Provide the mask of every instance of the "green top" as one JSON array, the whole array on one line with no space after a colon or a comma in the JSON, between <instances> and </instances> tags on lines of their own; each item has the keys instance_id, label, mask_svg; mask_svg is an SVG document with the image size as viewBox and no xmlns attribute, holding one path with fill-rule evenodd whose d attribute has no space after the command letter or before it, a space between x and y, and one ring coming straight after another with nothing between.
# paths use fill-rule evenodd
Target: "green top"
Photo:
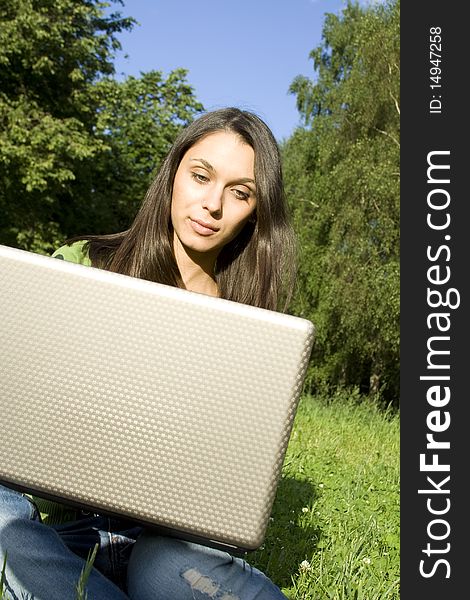
<instances>
[{"instance_id":1,"label":"green top","mask_svg":"<svg viewBox=\"0 0 470 600\"><path fill-rule=\"evenodd\" d=\"M77 517L77 510L73 507L46 500L36 496L31 496L41 515L43 522L50 524L62 523L66 521L75 520ZM83 248L87 241L78 241L69 245L65 245L58 248L52 255L52 257L87 266L91 266L91 262L88 253L88 248Z\"/></svg>"},{"instance_id":2,"label":"green top","mask_svg":"<svg viewBox=\"0 0 470 600\"><path fill-rule=\"evenodd\" d=\"M88 247L84 249L84 245L88 243L86 240L81 240L73 243L69 245L62 246L55 251L52 255L52 257L87 266L91 266L91 261L88 254Z\"/></svg>"}]
</instances>

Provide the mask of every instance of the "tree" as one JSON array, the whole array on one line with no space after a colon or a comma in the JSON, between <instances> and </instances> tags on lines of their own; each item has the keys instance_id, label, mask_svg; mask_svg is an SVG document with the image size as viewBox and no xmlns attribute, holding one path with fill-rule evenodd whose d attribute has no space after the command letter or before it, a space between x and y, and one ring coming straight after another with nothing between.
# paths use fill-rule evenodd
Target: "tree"
<instances>
[{"instance_id":1,"label":"tree","mask_svg":"<svg viewBox=\"0 0 470 600\"><path fill-rule=\"evenodd\" d=\"M114 81L114 52L121 47L115 35L134 26L135 21L116 12L104 15L110 3L97 0L3 0L0 10L0 202L0 239L2 243L40 252L49 252L67 236L100 230L106 233L127 223L136 204L143 195L151 170L156 166L168 144L181 126L203 108L195 99L184 70L174 71L166 79L157 71L120 82Z\"/></svg>"},{"instance_id":2,"label":"tree","mask_svg":"<svg viewBox=\"0 0 470 600\"><path fill-rule=\"evenodd\" d=\"M355 386L368 393L380 392L386 401L397 401L399 385L399 9L399 1L363 8L350 2L340 16L330 14L326 16L321 45L310 53L319 78L314 82L304 77L297 77L291 86L305 123L287 142L283 148L287 189L300 239L300 269L295 311L311 319L318 326L309 379L313 387Z\"/></svg>"}]
</instances>

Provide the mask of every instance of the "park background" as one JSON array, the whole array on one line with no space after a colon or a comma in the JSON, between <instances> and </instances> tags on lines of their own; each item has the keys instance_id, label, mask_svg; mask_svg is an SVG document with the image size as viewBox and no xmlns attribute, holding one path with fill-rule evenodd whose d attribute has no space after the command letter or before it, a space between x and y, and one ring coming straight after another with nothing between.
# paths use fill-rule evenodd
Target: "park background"
<instances>
[{"instance_id":1,"label":"park background","mask_svg":"<svg viewBox=\"0 0 470 600\"><path fill-rule=\"evenodd\" d=\"M290 598L379 599L399 598L399 455L399 166L400 144L399 72L399 1L347 2L320 0L215 2L101 2L97 0L1 0L0 13L0 243L48 255L69 237L82 234L119 232L129 226L152 177L179 130L203 111L230 104L256 112L272 129L281 146L286 192L299 242L299 274L290 313L310 319L316 325L316 338L265 545L247 560L266 571Z\"/></svg>"}]
</instances>

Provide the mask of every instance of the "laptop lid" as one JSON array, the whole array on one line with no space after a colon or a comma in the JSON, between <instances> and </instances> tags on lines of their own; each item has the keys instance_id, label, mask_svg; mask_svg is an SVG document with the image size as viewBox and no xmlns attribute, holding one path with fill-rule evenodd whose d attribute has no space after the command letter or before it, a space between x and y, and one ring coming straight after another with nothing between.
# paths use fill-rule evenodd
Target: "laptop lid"
<instances>
[{"instance_id":1,"label":"laptop lid","mask_svg":"<svg viewBox=\"0 0 470 600\"><path fill-rule=\"evenodd\" d=\"M262 545L313 343L313 323L304 319L11 248L0 245L0 425L3 439L0 445L0 482L36 495L135 520L182 538L239 551L253 550Z\"/></svg>"}]
</instances>

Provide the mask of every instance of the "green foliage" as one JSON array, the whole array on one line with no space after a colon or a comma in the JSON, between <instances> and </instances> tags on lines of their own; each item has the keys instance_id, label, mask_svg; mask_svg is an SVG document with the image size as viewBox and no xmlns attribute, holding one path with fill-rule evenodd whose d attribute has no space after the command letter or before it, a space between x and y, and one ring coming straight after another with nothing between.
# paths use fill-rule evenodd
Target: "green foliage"
<instances>
[{"instance_id":1,"label":"green foliage","mask_svg":"<svg viewBox=\"0 0 470 600\"><path fill-rule=\"evenodd\" d=\"M293 311L312 320L318 329L306 389L315 390L340 386L359 387L362 392L381 395L386 402L397 402L399 387L399 24L399 1L364 9L350 2L340 16L330 14L326 16L322 45L311 53L318 76L316 83L303 78L296 78L291 87L307 126L296 131L283 147L286 186L300 240L300 268L299 283Z\"/></svg>"},{"instance_id":2,"label":"green foliage","mask_svg":"<svg viewBox=\"0 0 470 600\"><path fill-rule=\"evenodd\" d=\"M5 596L5 589L4 591L5 583L5 574L6 568L7 552L5 552L5 555L0 576L0 600L4 600Z\"/></svg>"},{"instance_id":3,"label":"green foliage","mask_svg":"<svg viewBox=\"0 0 470 600\"><path fill-rule=\"evenodd\" d=\"M0 11L0 242L39 252L49 252L66 237L82 233L108 233L127 226L145 192L150 175L180 127L190 120L202 107L195 99L184 70L177 70L165 78L157 70L119 83L114 78L113 54L120 46L116 34L133 26L135 21L116 12L105 16L104 9L111 4L97 0L4 0Z\"/></svg>"},{"instance_id":4,"label":"green foliage","mask_svg":"<svg viewBox=\"0 0 470 600\"><path fill-rule=\"evenodd\" d=\"M331 397L302 397L296 416L265 542L262 548L248 557L248 561L268 574L291 600L349 600L353 598L367 600L398 600L400 564L400 491L399 487L400 461L400 424L398 412L379 410L375 404L360 397L340 392Z\"/></svg>"},{"instance_id":5,"label":"green foliage","mask_svg":"<svg viewBox=\"0 0 470 600\"><path fill-rule=\"evenodd\" d=\"M93 567L94 562L100 545L96 543L93 549L89 551L87 559L83 568L78 582L76 588L77 595L76 596L76 600L87 600L88 596L86 589L86 586Z\"/></svg>"}]
</instances>

